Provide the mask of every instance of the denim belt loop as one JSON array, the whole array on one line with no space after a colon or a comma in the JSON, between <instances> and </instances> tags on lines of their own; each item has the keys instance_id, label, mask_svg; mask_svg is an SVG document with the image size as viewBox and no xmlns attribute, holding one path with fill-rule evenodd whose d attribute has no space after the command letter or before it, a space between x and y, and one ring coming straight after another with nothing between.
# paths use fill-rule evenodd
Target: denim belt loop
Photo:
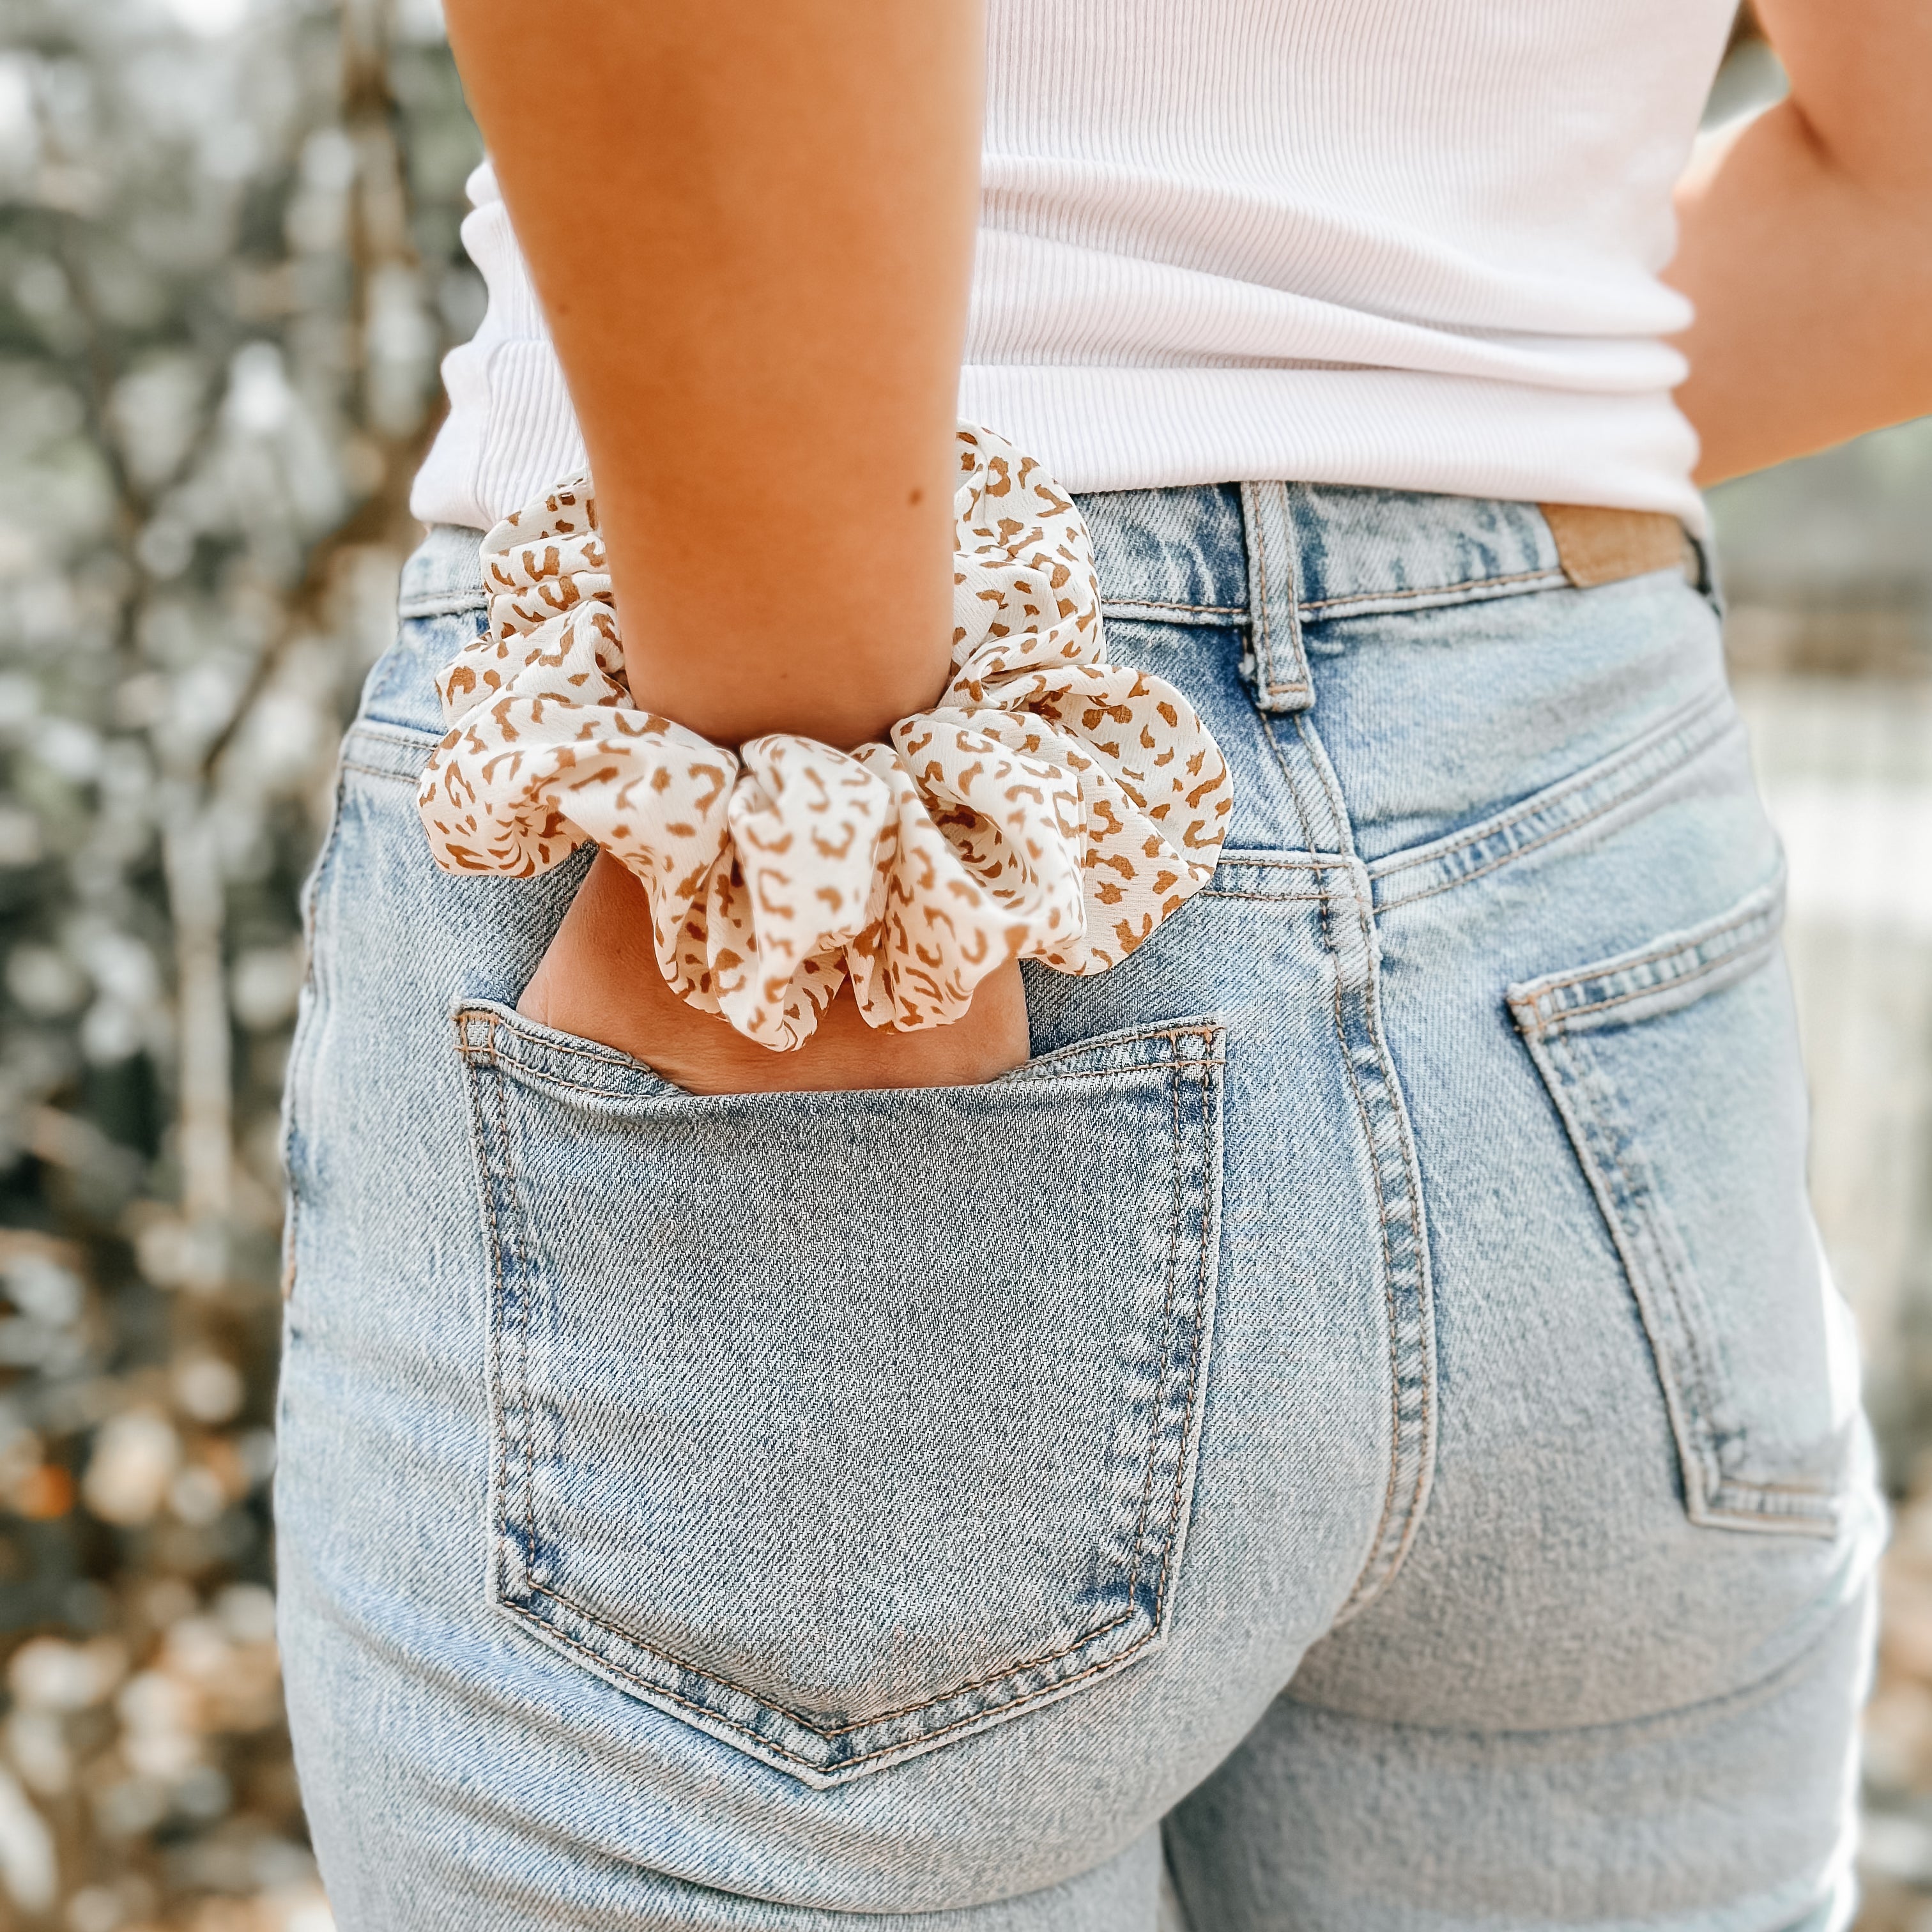
<instances>
[{"instance_id":1,"label":"denim belt loop","mask_svg":"<svg viewBox=\"0 0 1932 1932\"><path fill-rule=\"evenodd\" d=\"M1289 508L1289 486L1283 482L1244 482L1240 491L1248 572L1248 593L1256 704L1264 711L1282 714L1304 710L1313 704L1313 688L1302 640L1295 531Z\"/></svg>"}]
</instances>

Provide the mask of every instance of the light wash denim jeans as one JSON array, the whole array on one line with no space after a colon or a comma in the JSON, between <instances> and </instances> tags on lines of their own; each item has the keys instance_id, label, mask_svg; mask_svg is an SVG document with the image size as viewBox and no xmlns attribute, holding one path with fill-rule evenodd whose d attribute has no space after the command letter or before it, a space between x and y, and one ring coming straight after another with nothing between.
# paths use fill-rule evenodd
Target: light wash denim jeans
<instances>
[{"instance_id":1,"label":"light wash denim jeans","mask_svg":"<svg viewBox=\"0 0 1932 1932\"><path fill-rule=\"evenodd\" d=\"M432 866L412 791L440 724L433 674L481 620L475 537L436 532L406 569L400 641L370 677L311 892L312 971L290 1076L290 1274L278 1492L285 1663L300 1770L323 1871L343 1932L931 1927L946 1932L1415 1932L1554 1926L1754 1932L1840 1926L1850 1912L1854 1736L1880 1525L1849 1331L1804 1204L1804 1095L1779 941L1780 858L1752 786L1710 600L1676 573L1569 588L1540 513L1527 506L1263 483L1090 498L1112 655L1172 679L1202 708L1236 774L1234 831L1212 886L1116 970L1086 980L1028 970L1034 1059L988 1085L944 1090L698 1099L620 1054L520 1020L512 1009L580 877L448 877Z\"/></svg>"}]
</instances>

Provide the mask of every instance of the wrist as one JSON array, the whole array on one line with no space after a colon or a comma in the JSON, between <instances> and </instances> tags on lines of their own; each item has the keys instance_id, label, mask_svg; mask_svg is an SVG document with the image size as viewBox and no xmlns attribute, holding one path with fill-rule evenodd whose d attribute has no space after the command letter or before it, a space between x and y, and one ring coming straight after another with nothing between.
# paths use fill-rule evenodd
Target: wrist
<instances>
[{"instance_id":1,"label":"wrist","mask_svg":"<svg viewBox=\"0 0 1932 1932\"><path fill-rule=\"evenodd\" d=\"M610 532L641 524L616 523L598 500L632 702L718 745L736 747L765 734L796 734L844 751L885 740L894 723L932 706L952 671L954 531L950 481L944 494L929 482L898 496L919 499L910 509L901 501L893 543L879 539L880 506L853 524L868 540L842 557L780 528L761 540L757 579L667 572L649 556L632 556Z\"/></svg>"}]
</instances>

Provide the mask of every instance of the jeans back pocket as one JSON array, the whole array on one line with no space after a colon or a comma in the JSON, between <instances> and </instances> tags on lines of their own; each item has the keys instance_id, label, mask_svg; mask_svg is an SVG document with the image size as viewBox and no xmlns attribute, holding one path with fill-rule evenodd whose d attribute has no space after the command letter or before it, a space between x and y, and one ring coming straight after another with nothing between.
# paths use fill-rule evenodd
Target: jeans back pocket
<instances>
[{"instance_id":1,"label":"jeans back pocket","mask_svg":"<svg viewBox=\"0 0 1932 1932\"><path fill-rule=\"evenodd\" d=\"M1622 1260L1652 1344L1678 1450L1688 1514L1696 1522L1726 1528L1833 1534L1839 1524L1857 1429L1856 1350L1849 1312L1832 1285L1808 1204L1804 1173L1807 1101L1780 948L1782 880L1755 891L1719 917L1615 957L1510 987L1510 1011L1552 1097Z\"/></svg>"},{"instance_id":2,"label":"jeans back pocket","mask_svg":"<svg viewBox=\"0 0 1932 1932\"><path fill-rule=\"evenodd\" d=\"M623 1056L537 1028L496 1005L466 1004L455 1019L470 1084L491 1257L492 1598L523 1626L633 1694L813 1785L832 1785L1008 1719L1144 1656L1166 1634L1187 1514L1212 1315L1219 1181L1221 1030L1206 1022L1166 1024L1082 1043L977 1088L706 1097L683 1094Z\"/></svg>"}]
</instances>

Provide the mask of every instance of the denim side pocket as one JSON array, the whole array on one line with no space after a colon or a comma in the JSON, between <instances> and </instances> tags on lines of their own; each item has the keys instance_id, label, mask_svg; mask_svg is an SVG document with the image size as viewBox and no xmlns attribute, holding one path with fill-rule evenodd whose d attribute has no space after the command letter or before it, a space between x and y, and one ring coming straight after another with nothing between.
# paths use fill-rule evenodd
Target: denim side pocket
<instances>
[{"instance_id":1,"label":"denim side pocket","mask_svg":"<svg viewBox=\"0 0 1932 1932\"><path fill-rule=\"evenodd\" d=\"M466 1004L455 1016L472 1103L490 1253L493 1600L524 1627L623 1689L814 1786L831 1786L1010 1719L1147 1655L1166 1634L1186 1520L1212 1315L1220 1166L1221 1030L1210 1022L1174 1023L1082 1042L976 1088L703 1098L680 1092L624 1056L537 1028L499 1005Z\"/></svg>"},{"instance_id":2,"label":"denim side pocket","mask_svg":"<svg viewBox=\"0 0 1932 1932\"><path fill-rule=\"evenodd\" d=\"M1678 1452L1687 1510L1695 1522L1727 1528L1834 1534L1849 1476L1856 1425L1856 1347L1848 1310L1833 1287L1805 1198L1806 1096L1778 941L1784 905L1781 878L1754 892L1718 918L1617 957L1510 987L1509 1007L1558 1109L1622 1260L1650 1339Z\"/></svg>"},{"instance_id":3,"label":"denim side pocket","mask_svg":"<svg viewBox=\"0 0 1932 1932\"><path fill-rule=\"evenodd\" d=\"M344 765L356 734L352 726L338 757L327 825L301 889L300 902L304 951L303 976L285 1068L280 1116L279 1144L284 1182L284 1215L280 1240L280 1286L284 1302L292 1300L296 1286L303 1178L308 1162L304 1143L313 1060L326 985L327 935L323 928L321 906L336 858L344 814Z\"/></svg>"},{"instance_id":4,"label":"denim side pocket","mask_svg":"<svg viewBox=\"0 0 1932 1932\"><path fill-rule=\"evenodd\" d=\"M280 1276L284 1301L294 1299L301 1247L300 1222L311 1154L306 1139L316 1053L331 995L332 934L328 908L346 819L354 815L346 788L368 778L394 782L412 789L441 732L372 720L368 710L371 694L387 688L402 688L446 640L429 620L411 619L403 622L398 644L374 666L365 683L363 704L341 742L326 829L301 891L304 953L304 977L285 1070L279 1142L285 1186Z\"/></svg>"},{"instance_id":5,"label":"denim side pocket","mask_svg":"<svg viewBox=\"0 0 1932 1932\"><path fill-rule=\"evenodd\" d=\"M292 1301L295 1288L302 1176L306 1163L302 1139L307 1112L308 1071L316 1028L319 1003L318 912L322 892L332 862L342 812L342 773L338 764L332 790L330 810L324 833L301 889L300 902L304 948L303 977L286 1063L280 1114L278 1142L284 1182L284 1212L280 1244L280 1288L284 1302Z\"/></svg>"}]
</instances>

